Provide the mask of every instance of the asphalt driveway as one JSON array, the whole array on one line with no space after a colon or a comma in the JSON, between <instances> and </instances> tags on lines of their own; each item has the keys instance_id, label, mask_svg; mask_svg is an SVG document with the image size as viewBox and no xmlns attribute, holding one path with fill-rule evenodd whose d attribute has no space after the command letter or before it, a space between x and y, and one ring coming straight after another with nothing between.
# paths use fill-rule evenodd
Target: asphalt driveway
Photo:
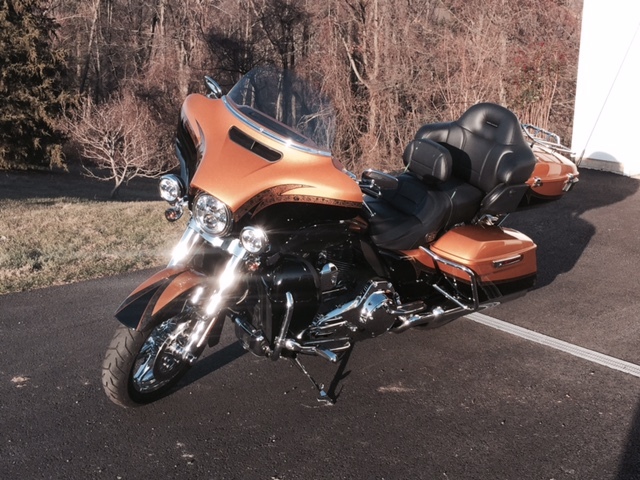
<instances>
[{"instance_id":1,"label":"asphalt driveway","mask_svg":"<svg viewBox=\"0 0 640 480\"><path fill-rule=\"evenodd\" d=\"M314 358L306 364L339 395L334 407L319 407L307 380L285 362L269 362L244 353L234 342L231 329L225 330L221 344L192 369L173 395L142 409L125 410L112 405L101 392L100 363L116 324L111 314L118 304L149 272L138 273L0 297L0 478L85 478L358 479L640 479L640 379L462 318L438 330L389 335L358 345L337 377L333 368ZM600 172L583 171L576 190L558 203L510 217L508 224L530 235L539 246L539 283L526 297L483 313L517 325L640 365L640 301L638 297L640 181Z\"/></svg>"}]
</instances>

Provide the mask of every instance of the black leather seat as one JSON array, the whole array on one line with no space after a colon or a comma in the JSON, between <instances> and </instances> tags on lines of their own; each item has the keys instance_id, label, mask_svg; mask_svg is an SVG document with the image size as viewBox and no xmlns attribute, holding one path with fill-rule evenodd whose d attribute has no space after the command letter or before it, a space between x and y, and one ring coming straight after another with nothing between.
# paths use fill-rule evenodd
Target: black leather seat
<instances>
[{"instance_id":1,"label":"black leather seat","mask_svg":"<svg viewBox=\"0 0 640 480\"><path fill-rule=\"evenodd\" d=\"M435 185L450 178L452 169L452 159L448 150L434 142L427 140L414 140L405 149L403 160L407 168L406 172L398 176L397 188L390 190L383 190L380 198L366 197L365 201L373 214L368 220L371 238L379 247L400 250L408 250L416 248L435 235L446 223L449 217L451 206L449 196Z\"/></svg>"},{"instance_id":2,"label":"black leather seat","mask_svg":"<svg viewBox=\"0 0 640 480\"><path fill-rule=\"evenodd\" d=\"M399 184L397 190L384 192L381 198L366 197L365 202L374 214L368 219L371 237L375 244L382 248L398 250L411 250L424 243L427 236L438 232L446 222L450 201L446 194L436 189L427 189L422 181L408 173L398 176Z\"/></svg>"},{"instance_id":3,"label":"black leather seat","mask_svg":"<svg viewBox=\"0 0 640 480\"><path fill-rule=\"evenodd\" d=\"M458 120L451 122L425 125L419 129L415 139L429 139L446 147L451 153L453 161L453 181L441 186L442 190L452 194L453 214L459 221L468 216L468 212L475 209L475 216L508 214L515 210L529 187L525 183L533 171L536 161L534 154L523 136L519 121L514 113L502 106L490 103L480 103L469 108ZM473 218L465 218L469 221Z\"/></svg>"},{"instance_id":4,"label":"black leather seat","mask_svg":"<svg viewBox=\"0 0 640 480\"><path fill-rule=\"evenodd\" d=\"M483 215L499 215L514 212L528 188L525 182L531 174L536 162L534 155L522 134L519 120L510 110L495 104L481 103L471 107L457 121L424 125L415 136L402 157L408 171L398 176L398 186L395 190L383 191L380 198L365 197L365 201L373 213L369 220L371 238L380 248L411 250L429 241L442 229L463 222L469 222Z\"/></svg>"}]
</instances>

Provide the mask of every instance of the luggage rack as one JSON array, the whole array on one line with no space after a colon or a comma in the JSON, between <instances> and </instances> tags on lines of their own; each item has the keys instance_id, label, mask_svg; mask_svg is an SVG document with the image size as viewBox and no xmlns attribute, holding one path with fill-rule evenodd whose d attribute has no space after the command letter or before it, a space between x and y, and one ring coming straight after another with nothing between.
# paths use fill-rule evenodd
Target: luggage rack
<instances>
[{"instance_id":1,"label":"luggage rack","mask_svg":"<svg viewBox=\"0 0 640 480\"><path fill-rule=\"evenodd\" d=\"M531 141L531 148L535 145L551 150L554 152L568 156L573 157L574 155L570 148L562 144L560 138L557 134L536 126L522 123L521 128L524 133Z\"/></svg>"}]
</instances>

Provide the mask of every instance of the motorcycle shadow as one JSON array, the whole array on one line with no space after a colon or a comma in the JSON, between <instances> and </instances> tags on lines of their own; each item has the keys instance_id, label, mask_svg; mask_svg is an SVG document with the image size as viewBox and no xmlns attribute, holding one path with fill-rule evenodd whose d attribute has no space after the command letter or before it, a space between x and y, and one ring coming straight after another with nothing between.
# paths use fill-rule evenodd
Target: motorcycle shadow
<instances>
[{"instance_id":1,"label":"motorcycle shadow","mask_svg":"<svg viewBox=\"0 0 640 480\"><path fill-rule=\"evenodd\" d=\"M621 457L617 474L614 480L636 480L640 471L640 403L638 403L632 423L631 427L628 434L625 450Z\"/></svg>"},{"instance_id":2,"label":"motorcycle shadow","mask_svg":"<svg viewBox=\"0 0 640 480\"><path fill-rule=\"evenodd\" d=\"M338 367L326 391L328 396L334 404L340 396L342 391L342 386L338 391L339 384L351 374L351 370L346 370L348 363L354 348L353 344L352 347L343 354L338 364Z\"/></svg>"},{"instance_id":3,"label":"motorcycle shadow","mask_svg":"<svg viewBox=\"0 0 640 480\"><path fill-rule=\"evenodd\" d=\"M248 353L242 346L238 340L218 350L217 349L207 356L199 360L176 386L174 392L183 389L222 368L232 363ZM331 403L335 403L340 396L342 391L341 382L349 376L351 371L346 369L353 350L353 347L342 354L336 368L335 365L330 369L335 369L328 386L325 390L328 397L331 401ZM325 368L321 368L323 376L327 372ZM320 365L313 365L317 367Z\"/></svg>"},{"instance_id":4,"label":"motorcycle shadow","mask_svg":"<svg viewBox=\"0 0 640 480\"><path fill-rule=\"evenodd\" d=\"M540 288L551 284L558 275L571 271L581 257L597 230L597 226L585 219L584 214L605 208L603 214L609 213L606 208L616 204L616 209L609 208L610 214L609 221L619 221L624 218L635 218L634 207L630 202L620 203L638 192L640 185L640 180L607 172L591 170L580 170L580 180L572 191L559 200L528 210L511 215L506 221L504 225L521 231L531 237L537 245L538 277L536 288Z\"/></svg>"},{"instance_id":5,"label":"motorcycle shadow","mask_svg":"<svg viewBox=\"0 0 640 480\"><path fill-rule=\"evenodd\" d=\"M204 377L212 373L237 360L248 353L237 340L221 349L215 348L213 352L205 357L198 360L181 381L177 385L175 389L179 390L188 386L198 381Z\"/></svg>"}]
</instances>

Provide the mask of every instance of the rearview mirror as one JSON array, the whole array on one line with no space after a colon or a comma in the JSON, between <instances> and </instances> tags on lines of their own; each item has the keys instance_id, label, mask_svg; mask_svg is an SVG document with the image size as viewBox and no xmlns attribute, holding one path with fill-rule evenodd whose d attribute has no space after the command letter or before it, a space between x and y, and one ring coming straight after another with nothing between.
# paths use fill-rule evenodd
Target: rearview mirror
<instances>
[{"instance_id":1,"label":"rearview mirror","mask_svg":"<svg viewBox=\"0 0 640 480\"><path fill-rule=\"evenodd\" d=\"M222 95L222 90L219 84L209 76L205 76L204 79L205 79L205 83L210 92L207 96L210 98L220 98Z\"/></svg>"}]
</instances>

